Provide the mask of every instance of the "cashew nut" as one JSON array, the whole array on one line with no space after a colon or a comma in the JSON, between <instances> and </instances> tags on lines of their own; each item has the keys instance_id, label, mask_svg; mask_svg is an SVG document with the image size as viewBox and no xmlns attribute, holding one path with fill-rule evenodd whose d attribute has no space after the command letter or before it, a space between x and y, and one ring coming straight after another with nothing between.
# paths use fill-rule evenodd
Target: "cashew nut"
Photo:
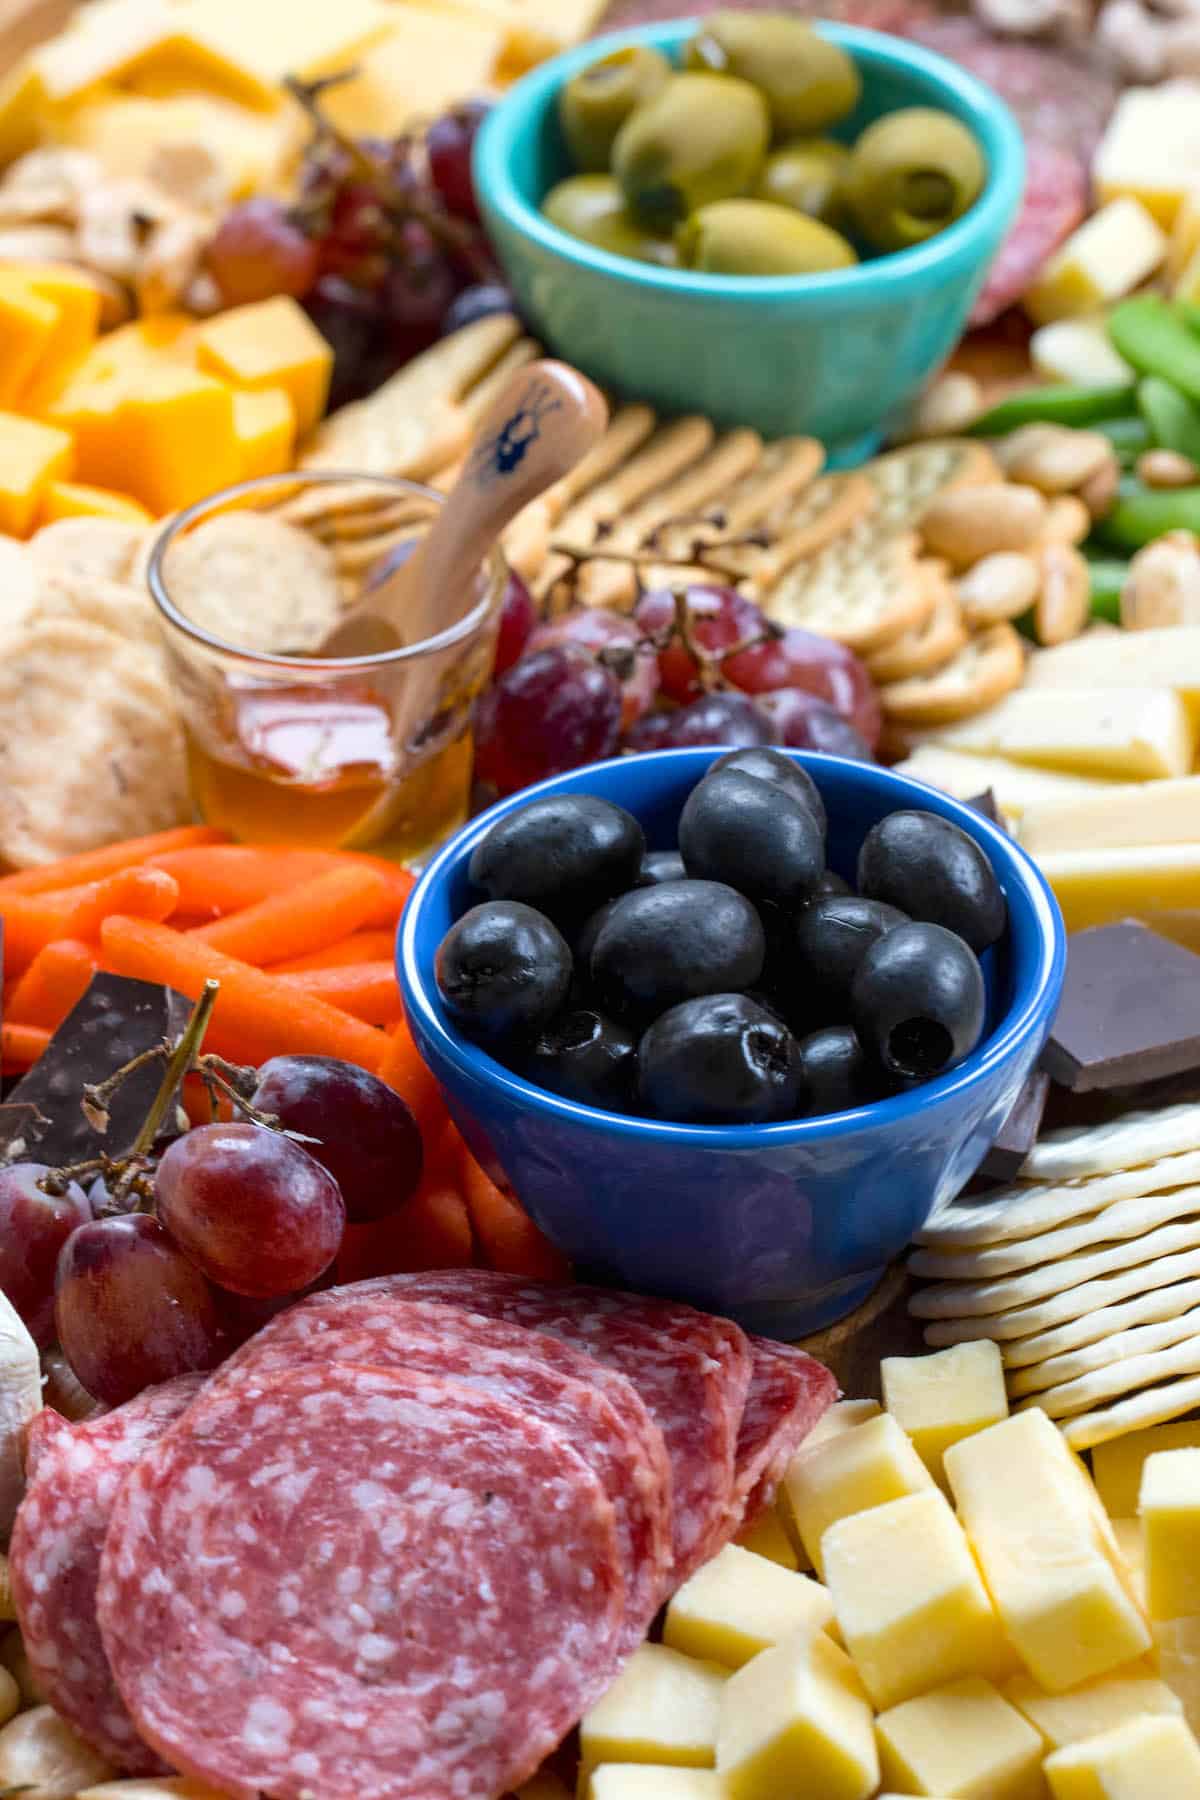
<instances>
[{"instance_id":1,"label":"cashew nut","mask_svg":"<svg viewBox=\"0 0 1200 1800\"><path fill-rule=\"evenodd\" d=\"M971 425L983 410L983 391L978 381L968 373L951 371L939 376L920 398L912 424L913 436L921 438L934 438L957 435Z\"/></svg>"},{"instance_id":2,"label":"cashew nut","mask_svg":"<svg viewBox=\"0 0 1200 1800\"><path fill-rule=\"evenodd\" d=\"M1136 467L1136 473L1139 479L1148 486L1169 489L1186 487L1200 483L1200 468L1186 455L1167 449L1155 449L1144 453L1139 458Z\"/></svg>"},{"instance_id":3,"label":"cashew nut","mask_svg":"<svg viewBox=\"0 0 1200 1800\"><path fill-rule=\"evenodd\" d=\"M1170 532L1138 552L1132 560L1121 596L1121 624L1129 630L1200 624L1200 540L1189 531Z\"/></svg>"},{"instance_id":4,"label":"cashew nut","mask_svg":"<svg viewBox=\"0 0 1200 1800\"><path fill-rule=\"evenodd\" d=\"M1039 536L1045 523L1047 508L1043 496L1031 486L1001 482L972 485L941 494L929 505L918 524L927 549L962 569L997 551L1018 551L1028 548Z\"/></svg>"},{"instance_id":5,"label":"cashew nut","mask_svg":"<svg viewBox=\"0 0 1200 1800\"><path fill-rule=\"evenodd\" d=\"M1015 431L999 448L998 453L1003 467L1013 481L1026 483L1048 496L1076 492L1113 457L1112 445L1102 434L1048 424L1033 424Z\"/></svg>"},{"instance_id":6,"label":"cashew nut","mask_svg":"<svg viewBox=\"0 0 1200 1800\"><path fill-rule=\"evenodd\" d=\"M1046 648L1079 636L1087 621L1090 609L1090 576L1087 561L1074 546L1054 543L1045 546L1040 555L1041 584L1034 610L1034 631L1039 642Z\"/></svg>"},{"instance_id":7,"label":"cashew nut","mask_svg":"<svg viewBox=\"0 0 1200 1800\"><path fill-rule=\"evenodd\" d=\"M981 629L998 622L1019 617L1029 609L1038 594L1040 582L1039 568L1032 556L1018 552L998 552L982 558L958 580L957 591L967 624L973 629Z\"/></svg>"},{"instance_id":8,"label":"cashew nut","mask_svg":"<svg viewBox=\"0 0 1200 1800\"><path fill-rule=\"evenodd\" d=\"M1111 452L1108 461L1100 466L1079 488L1078 494L1094 520L1102 518L1111 510L1117 498L1120 485L1120 466L1115 452Z\"/></svg>"}]
</instances>

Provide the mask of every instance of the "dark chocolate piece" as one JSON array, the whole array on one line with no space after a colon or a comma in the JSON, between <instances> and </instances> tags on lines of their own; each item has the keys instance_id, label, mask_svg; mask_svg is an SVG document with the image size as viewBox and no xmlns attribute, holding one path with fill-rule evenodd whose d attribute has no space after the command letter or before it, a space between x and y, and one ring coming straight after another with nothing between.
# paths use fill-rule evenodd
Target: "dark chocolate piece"
<instances>
[{"instance_id":1,"label":"dark chocolate piece","mask_svg":"<svg viewBox=\"0 0 1200 1800\"><path fill-rule=\"evenodd\" d=\"M33 1104L14 1104L5 1102L0 1104L0 1167L13 1162L27 1160L39 1160L36 1151L50 1123Z\"/></svg>"},{"instance_id":2,"label":"dark chocolate piece","mask_svg":"<svg viewBox=\"0 0 1200 1800\"><path fill-rule=\"evenodd\" d=\"M163 1064L157 1059L136 1072L120 1088L112 1101L107 1132L99 1134L86 1119L81 1104L84 1084L98 1084L146 1050L181 1035L192 1010L191 1000L163 986L107 973L97 973L80 1001L53 1035L44 1054L10 1091L6 1110L31 1104L49 1121L36 1144L37 1160L52 1166L74 1164L106 1153L116 1157L130 1149L162 1080Z\"/></svg>"},{"instance_id":3,"label":"dark chocolate piece","mask_svg":"<svg viewBox=\"0 0 1200 1800\"><path fill-rule=\"evenodd\" d=\"M1041 1065L1054 1081L1074 1093L1140 1088L1200 1069L1200 957L1134 920L1073 933L1069 941L1066 978L1061 1003Z\"/></svg>"},{"instance_id":4,"label":"dark chocolate piece","mask_svg":"<svg viewBox=\"0 0 1200 1800\"><path fill-rule=\"evenodd\" d=\"M965 802L1001 829L1007 829L993 789L989 788Z\"/></svg>"},{"instance_id":5,"label":"dark chocolate piece","mask_svg":"<svg viewBox=\"0 0 1200 1800\"><path fill-rule=\"evenodd\" d=\"M1014 1180L1038 1138L1050 1089L1050 1076L1036 1070L1027 1080L979 1170L981 1176L1006 1184Z\"/></svg>"}]
</instances>

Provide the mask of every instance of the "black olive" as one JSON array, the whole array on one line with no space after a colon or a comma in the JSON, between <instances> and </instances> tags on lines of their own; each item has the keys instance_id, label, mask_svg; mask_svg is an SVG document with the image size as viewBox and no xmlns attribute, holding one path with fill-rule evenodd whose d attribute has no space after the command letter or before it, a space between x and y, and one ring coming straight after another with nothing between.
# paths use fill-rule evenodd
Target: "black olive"
<instances>
[{"instance_id":1,"label":"black olive","mask_svg":"<svg viewBox=\"0 0 1200 1800\"><path fill-rule=\"evenodd\" d=\"M684 807L679 824L679 849L690 876L727 883L755 901L768 901L785 906L801 905L815 894L825 867L823 831L809 804L777 784L770 784L733 767L710 774L693 790Z\"/></svg>"},{"instance_id":2,"label":"black olive","mask_svg":"<svg viewBox=\"0 0 1200 1800\"><path fill-rule=\"evenodd\" d=\"M795 917L792 929L793 954L796 964L791 977L798 992L804 993L814 1009L832 1021L841 1022L849 1016L851 986L856 972L868 949L885 933L907 922L904 913L884 903L855 896L818 896Z\"/></svg>"},{"instance_id":3,"label":"black olive","mask_svg":"<svg viewBox=\"0 0 1200 1800\"><path fill-rule=\"evenodd\" d=\"M821 1116L854 1109L880 1098L884 1087L879 1072L866 1055L852 1026L841 1024L824 1028L802 1039L798 1046L803 1103L810 1116Z\"/></svg>"},{"instance_id":4,"label":"black olive","mask_svg":"<svg viewBox=\"0 0 1200 1800\"><path fill-rule=\"evenodd\" d=\"M602 922L591 953L591 985L599 1011L618 1018L647 1022L685 1000L709 993L733 991L753 985L761 975L766 946L762 926L754 907L733 888L716 883L688 879L630 892L617 899Z\"/></svg>"},{"instance_id":5,"label":"black olive","mask_svg":"<svg viewBox=\"0 0 1200 1800\"><path fill-rule=\"evenodd\" d=\"M435 979L448 1014L468 1035L496 1043L520 1039L542 1028L562 1006L571 981L572 959L566 942L550 920L525 904L504 901L484 903L470 910L445 934L435 957Z\"/></svg>"},{"instance_id":6,"label":"black olive","mask_svg":"<svg viewBox=\"0 0 1200 1800\"><path fill-rule=\"evenodd\" d=\"M850 884L832 869L826 869L821 878L818 890L819 894L832 895L850 895L853 891Z\"/></svg>"},{"instance_id":7,"label":"black olive","mask_svg":"<svg viewBox=\"0 0 1200 1800\"><path fill-rule=\"evenodd\" d=\"M800 1084L796 1041L778 1019L744 995L726 993L701 997L676 1006L659 1018L644 1035L638 1050L638 1090L643 1106L654 1116L687 1124L751 1124L796 1117Z\"/></svg>"},{"instance_id":8,"label":"black olive","mask_svg":"<svg viewBox=\"0 0 1200 1800\"><path fill-rule=\"evenodd\" d=\"M643 858L636 885L640 887L649 887L686 878L687 872L678 851L647 852Z\"/></svg>"},{"instance_id":9,"label":"black olive","mask_svg":"<svg viewBox=\"0 0 1200 1800\"><path fill-rule=\"evenodd\" d=\"M530 1081L581 1104L611 1110L626 1110L633 1097L636 1068L637 1039L623 1026L590 1009L582 1008L558 1015L538 1036L523 1071Z\"/></svg>"},{"instance_id":10,"label":"black olive","mask_svg":"<svg viewBox=\"0 0 1200 1800\"><path fill-rule=\"evenodd\" d=\"M585 795L557 795L535 800L498 821L477 845L470 859L469 873L472 883L493 899L520 901L538 908L557 921L581 918L608 898L631 887L637 879L646 846L641 826L630 813L608 801Z\"/></svg>"},{"instance_id":11,"label":"black olive","mask_svg":"<svg viewBox=\"0 0 1200 1800\"><path fill-rule=\"evenodd\" d=\"M896 811L874 826L861 845L858 864L859 893L895 906L915 920L941 925L959 935L978 953L999 940L1006 927L1006 902L987 855L964 830L937 815L922 811Z\"/></svg>"},{"instance_id":12,"label":"black olive","mask_svg":"<svg viewBox=\"0 0 1200 1800\"><path fill-rule=\"evenodd\" d=\"M896 927L877 940L862 959L852 985L850 1012L860 1040L893 1079L902 1084L923 1082L939 1075L963 1059L979 1042L985 1020L986 992L979 960L962 938L938 924L912 923Z\"/></svg>"},{"instance_id":13,"label":"black olive","mask_svg":"<svg viewBox=\"0 0 1200 1800\"><path fill-rule=\"evenodd\" d=\"M755 778L783 788L808 805L824 832L827 827L826 809L819 789L807 770L782 751L767 747L757 748L751 747L734 750L719 759L709 771L710 775L728 768L734 768Z\"/></svg>"}]
</instances>

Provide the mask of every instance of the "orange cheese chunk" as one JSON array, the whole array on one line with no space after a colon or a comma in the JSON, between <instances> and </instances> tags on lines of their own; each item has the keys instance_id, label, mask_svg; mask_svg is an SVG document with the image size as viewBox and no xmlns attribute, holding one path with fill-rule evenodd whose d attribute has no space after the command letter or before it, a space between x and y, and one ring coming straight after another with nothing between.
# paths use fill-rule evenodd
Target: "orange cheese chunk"
<instances>
[{"instance_id":1,"label":"orange cheese chunk","mask_svg":"<svg viewBox=\"0 0 1200 1800\"><path fill-rule=\"evenodd\" d=\"M20 273L7 270L0 272L0 405L10 406L16 403L42 361L54 337L61 314L53 302L35 293Z\"/></svg>"},{"instance_id":2,"label":"orange cheese chunk","mask_svg":"<svg viewBox=\"0 0 1200 1800\"><path fill-rule=\"evenodd\" d=\"M31 61L46 95L55 105L65 103L105 83L147 93L167 80L177 92L184 82L193 89L227 94L245 104L271 111L279 105L278 91L249 68L234 60L197 30L180 22L186 16L166 0L141 0L139 5L84 10L72 26L37 49Z\"/></svg>"},{"instance_id":3,"label":"orange cheese chunk","mask_svg":"<svg viewBox=\"0 0 1200 1800\"><path fill-rule=\"evenodd\" d=\"M40 140L46 96L40 77L31 62L20 62L0 80L0 166L4 166L36 147Z\"/></svg>"},{"instance_id":4,"label":"orange cheese chunk","mask_svg":"<svg viewBox=\"0 0 1200 1800\"><path fill-rule=\"evenodd\" d=\"M87 517L109 518L133 524L148 524L153 522L153 516L148 509L129 496L108 489L65 481L50 481L43 492L38 520L39 526L70 518Z\"/></svg>"},{"instance_id":5,"label":"orange cheese chunk","mask_svg":"<svg viewBox=\"0 0 1200 1800\"><path fill-rule=\"evenodd\" d=\"M76 361L46 371L25 396L22 408L67 429L75 429L76 414L112 409L124 392L135 388L146 365L192 363L188 334L194 330L194 321L185 315L166 312L125 325L101 337Z\"/></svg>"},{"instance_id":6,"label":"orange cheese chunk","mask_svg":"<svg viewBox=\"0 0 1200 1800\"><path fill-rule=\"evenodd\" d=\"M185 507L238 479L239 470L238 447L233 424L233 395L228 387L211 377L184 367L146 364L135 387L115 408L108 430L111 455L86 462L81 449L78 472L86 481L128 492L158 515Z\"/></svg>"},{"instance_id":7,"label":"orange cheese chunk","mask_svg":"<svg viewBox=\"0 0 1200 1800\"><path fill-rule=\"evenodd\" d=\"M70 476L75 449L70 434L12 413L0 413L0 532L19 537L27 535L36 517L42 493L49 481Z\"/></svg>"},{"instance_id":8,"label":"orange cheese chunk","mask_svg":"<svg viewBox=\"0 0 1200 1800\"><path fill-rule=\"evenodd\" d=\"M84 355L96 339L100 324L101 297L99 288L86 272L66 264L32 263L21 268L21 275L34 294L58 308L58 321L42 360L42 369L70 368Z\"/></svg>"},{"instance_id":9,"label":"orange cheese chunk","mask_svg":"<svg viewBox=\"0 0 1200 1800\"><path fill-rule=\"evenodd\" d=\"M285 387L295 408L297 434L301 439L322 417L328 397L333 351L294 299L284 296L232 309L205 322L196 333L198 366L240 388L255 390L270 387Z\"/></svg>"},{"instance_id":10,"label":"orange cheese chunk","mask_svg":"<svg viewBox=\"0 0 1200 1800\"><path fill-rule=\"evenodd\" d=\"M285 472L291 466L295 432L295 413L289 393L283 387L270 387L259 390L235 390L233 394L233 425L240 461L239 480Z\"/></svg>"}]
</instances>

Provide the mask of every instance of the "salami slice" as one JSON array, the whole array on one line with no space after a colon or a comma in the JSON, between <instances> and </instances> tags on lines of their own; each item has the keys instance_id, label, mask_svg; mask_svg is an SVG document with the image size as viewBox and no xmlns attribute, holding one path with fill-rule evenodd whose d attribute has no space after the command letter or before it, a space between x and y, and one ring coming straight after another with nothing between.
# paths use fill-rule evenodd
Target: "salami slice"
<instances>
[{"instance_id":1,"label":"salami slice","mask_svg":"<svg viewBox=\"0 0 1200 1800\"><path fill-rule=\"evenodd\" d=\"M838 1394L837 1383L828 1369L805 1353L789 1345L752 1337L750 1341L753 1360L752 1376L737 1444L734 1494L743 1521L749 1521L773 1500L776 1487L797 1449Z\"/></svg>"},{"instance_id":2,"label":"salami slice","mask_svg":"<svg viewBox=\"0 0 1200 1800\"><path fill-rule=\"evenodd\" d=\"M245 1380L310 1362L346 1362L364 1366L443 1375L521 1403L527 1411L562 1430L602 1482L614 1510L626 1589L626 1624L622 1648L631 1652L643 1639L666 1593L671 1567L670 1467L662 1437L630 1381L556 1338L450 1307L348 1288L302 1302L267 1326L221 1370L214 1383L223 1391L238 1389Z\"/></svg>"},{"instance_id":3,"label":"salami slice","mask_svg":"<svg viewBox=\"0 0 1200 1800\"><path fill-rule=\"evenodd\" d=\"M239 1799L484 1800L519 1786L612 1680L625 1609L612 1508L598 1479L562 1434L508 1400L447 1379L338 1364L300 1367L204 1395L140 1463L117 1496L102 1563L97 1601L101 1630L119 1687L142 1734L175 1766Z\"/></svg>"},{"instance_id":4,"label":"salami slice","mask_svg":"<svg viewBox=\"0 0 1200 1800\"><path fill-rule=\"evenodd\" d=\"M16 1520L10 1546L10 1571L16 1609L28 1658L39 1687L62 1715L115 1766L134 1774L163 1773L163 1765L140 1739L114 1684L97 1623L95 1594L104 1537L120 1486L134 1466L191 1402L203 1384L203 1376L186 1376L149 1390L131 1402L91 1422L74 1426L46 1408L31 1423L27 1455L28 1487Z\"/></svg>"},{"instance_id":5,"label":"salami slice","mask_svg":"<svg viewBox=\"0 0 1200 1800\"><path fill-rule=\"evenodd\" d=\"M1055 251L1085 217L1088 210L1088 183L1085 168L1077 156L1052 144L1032 142L1028 145L1026 186L1021 210L1012 230L992 266L971 314L971 325L989 324L1003 311L1021 299Z\"/></svg>"},{"instance_id":6,"label":"salami slice","mask_svg":"<svg viewBox=\"0 0 1200 1800\"><path fill-rule=\"evenodd\" d=\"M750 1380L751 1357L747 1338L738 1326L683 1305L584 1286L549 1286L477 1269L379 1278L361 1285L361 1289L449 1303L556 1336L625 1374L637 1389L663 1435L672 1468L674 1584L679 1585L721 1546L729 1534L737 1438Z\"/></svg>"}]
</instances>

